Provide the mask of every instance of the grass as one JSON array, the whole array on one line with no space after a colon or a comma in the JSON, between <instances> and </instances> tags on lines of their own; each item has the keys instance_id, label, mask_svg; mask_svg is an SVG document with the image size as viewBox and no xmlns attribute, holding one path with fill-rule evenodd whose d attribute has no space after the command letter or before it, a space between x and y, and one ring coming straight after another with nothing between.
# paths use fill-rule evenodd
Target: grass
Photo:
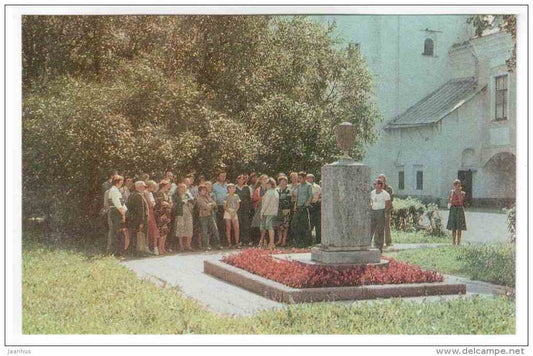
<instances>
[{"instance_id":1,"label":"grass","mask_svg":"<svg viewBox=\"0 0 533 356\"><path fill-rule=\"evenodd\" d=\"M407 232L395 230L391 230L391 237L393 244L416 243L451 243L451 235L447 234L440 236L434 236L430 235L424 231L412 232Z\"/></svg>"},{"instance_id":2,"label":"grass","mask_svg":"<svg viewBox=\"0 0 533 356\"><path fill-rule=\"evenodd\" d=\"M217 315L205 309L195 301L184 296L179 290L172 288L159 289L150 282L140 280L134 273L121 265L112 257L83 252L83 249L50 247L39 243L26 241L23 245L23 281L22 286L23 334L515 334L515 303L507 298L462 298L451 301L413 303L397 299L374 303L359 303L352 305L322 303L290 306L274 311L266 311L252 317L233 317Z\"/></svg>"},{"instance_id":3,"label":"grass","mask_svg":"<svg viewBox=\"0 0 533 356\"><path fill-rule=\"evenodd\" d=\"M464 244L460 246L444 246L436 248L431 248L407 250L396 252L385 252L387 256L412 264L416 264L423 268L437 270L443 273L462 276L477 280L489 282L502 285L514 287L515 283L515 245L511 243L495 243L493 244Z\"/></svg>"}]
</instances>

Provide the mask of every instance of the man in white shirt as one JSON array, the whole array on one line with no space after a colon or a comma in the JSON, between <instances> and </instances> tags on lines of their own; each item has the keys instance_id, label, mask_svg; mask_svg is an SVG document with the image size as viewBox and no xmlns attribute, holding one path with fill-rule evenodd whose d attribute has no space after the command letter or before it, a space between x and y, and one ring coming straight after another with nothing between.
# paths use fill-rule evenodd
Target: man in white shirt
<instances>
[{"instance_id":1,"label":"man in white shirt","mask_svg":"<svg viewBox=\"0 0 533 356\"><path fill-rule=\"evenodd\" d=\"M374 238L374 246L378 248L382 251L384 242L385 214L385 209L390 209L392 203L389 194L383 189L384 183L378 179L374 181L374 190L371 191L371 239Z\"/></svg>"},{"instance_id":2,"label":"man in white shirt","mask_svg":"<svg viewBox=\"0 0 533 356\"><path fill-rule=\"evenodd\" d=\"M124 203L122 193L119 191L123 184L124 180L123 176L115 175L112 180L113 186L105 193L108 197L108 205L109 209L108 213L110 226L110 230L108 234L107 247L106 251L110 252L114 249L113 246L118 247L116 241L121 222L125 222L125 215L127 208Z\"/></svg>"}]
</instances>

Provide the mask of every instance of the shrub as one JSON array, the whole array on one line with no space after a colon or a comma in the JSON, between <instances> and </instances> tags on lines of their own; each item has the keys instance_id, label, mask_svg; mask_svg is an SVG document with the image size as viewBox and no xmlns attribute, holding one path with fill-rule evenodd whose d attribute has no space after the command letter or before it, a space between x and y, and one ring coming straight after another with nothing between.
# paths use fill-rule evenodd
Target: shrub
<instances>
[{"instance_id":1,"label":"shrub","mask_svg":"<svg viewBox=\"0 0 533 356\"><path fill-rule=\"evenodd\" d=\"M459 259L463 260L466 264L465 268L467 272L472 279L480 280L510 286L515 286L515 245L508 243L498 243L496 244L468 244L461 246L459 252Z\"/></svg>"},{"instance_id":2,"label":"shrub","mask_svg":"<svg viewBox=\"0 0 533 356\"><path fill-rule=\"evenodd\" d=\"M239 16L27 16L23 18L22 157L23 165L22 180L25 215L42 214L50 217L63 232L65 227L76 227L81 231L95 227L102 202L101 185L111 169L118 169L120 173L137 176L145 172L156 179L169 168L180 175L193 171L208 176L223 167L232 178L246 170L273 172L302 169L317 172L324 163L342 154L335 143L332 127L344 121L354 123L359 137L352 156L362 158L365 144L376 141L375 122L382 118L373 99L372 78L361 55L349 56L333 37L334 25L324 26L306 17Z\"/></svg>"},{"instance_id":3,"label":"shrub","mask_svg":"<svg viewBox=\"0 0 533 356\"><path fill-rule=\"evenodd\" d=\"M295 288L307 288L389 284L416 283L440 282L444 279L439 273L432 271L426 271L417 266L413 266L390 259L389 267L364 266L346 267L341 268L307 265L297 261L273 259L269 251L258 249L248 249L236 254L223 257L221 261L255 274Z\"/></svg>"},{"instance_id":4,"label":"shrub","mask_svg":"<svg viewBox=\"0 0 533 356\"><path fill-rule=\"evenodd\" d=\"M513 204L511 208L508 209L504 208L503 211L507 213L507 220L508 230L510 234L510 238L511 242L516 242L516 235L515 231L516 227L516 206Z\"/></svg>"},{"instance_id":5,"label":"shrub","mask_svg":"<svg viewBox=\"0 0 533 356\"><path fill-rule=\"evenodd\" d=\"M431 236L442 236L446 234L442 221L443 220L438 210L438 205L434 203L429 203L426 205L416 198L408 197L404 199L397 198L393 200L393 205L392 224L395 229L400 231L411 232L420 229L425 229Z\"/></svg>"}]
</instances>

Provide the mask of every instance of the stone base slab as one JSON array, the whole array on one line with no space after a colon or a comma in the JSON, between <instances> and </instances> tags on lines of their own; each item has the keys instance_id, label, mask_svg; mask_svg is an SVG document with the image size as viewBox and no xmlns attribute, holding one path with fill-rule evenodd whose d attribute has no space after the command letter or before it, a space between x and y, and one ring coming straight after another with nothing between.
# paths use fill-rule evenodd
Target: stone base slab
<instances>
[{"instance_id":1,"label":"stone base slab","mask_svg":"<svg viewBox=\"0 0 533 356\"><path fill-rule=\"evenodd\" d=\"M349 264L353 265L364 264L379 264L381 260L381 252L375 248L370 248L363 250L348 249L343 251L332 251L320 248L321 247L315 247L311 249L311 260L319 263L328 264Z\"/></svg>"},{"instance_id":2,"label":"stone base slab","mask_svg":"<svg viewBox=\"0 0 533 356\"><path fill-rule=\"evenodd\" d=\"M220 261L212 261L204 260L204 273L228 282L234 285L245 289L269 299L285 303L302 303L341 300L358 300L382 298L431 296L436 295L466 294L466 284L434 283L400 284L359 286L345 287L304 288L300 289L289 287L284 285L253 274Z\"/></svg>"},{"instance_id":3,"label":"stone base slab","mask_svg":"<svg viewBox=\"0 0 533 356\"><path fill-rule=\"evenodd\" d=\"M274 254L271 256L275 259L284 260L290 260L299 262L306 265L317 266L325 266L340 269L351 268L362 264L342 263L324 263L316 261L313 261L310 253L296 253L294 254ZM368 263L364 264L378 267L389 267L389 260L382 259L377 263Z\"/></svg>"}]
</instances>

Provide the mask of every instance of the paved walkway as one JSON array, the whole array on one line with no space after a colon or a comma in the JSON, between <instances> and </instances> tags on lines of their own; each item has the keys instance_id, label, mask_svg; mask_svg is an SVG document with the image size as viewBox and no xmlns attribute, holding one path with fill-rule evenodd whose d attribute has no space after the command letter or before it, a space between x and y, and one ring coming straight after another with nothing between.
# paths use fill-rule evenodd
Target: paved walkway
<instances>
[{"instance_id":1,"label":"paved walkway","mask_svg":"<svg viewBox=\"0 0 533 356\"><path fill-rule=\"evenodd\" d=\"M508 241L509 233L507 229L507 215L505 214L494 212L479 211L466 209L465 211L468 230L463 233L463 242L489 242ZM443 220L444 225L445 227L448 220L449 210L440 210Z\"/></svg>"},{"instance_id":2,"label":"paved walkway","mask_svg":"<svg viewBox=\"0 0 533 356\"><path fill-rule=\"evenodd\" d=\"M252 315L260 311L283 308L285 304L272 301L258 295L215 278L203 273L203 260L218 260L226 253L235 253L235 250L230 252L198 253L187 253L170 256L153 257L141 259L124 261L122 264L137 273L138 277L148 279L162 287L168 286L177 287L187 296L196 299L213 312L234 315ZM480 294L486 296L505 293L505 288L487 283L451 276L445 276L448 281L454 281L467 284L468 294ZM403 298L405 300L418 302L425 301L451 300L459 296ZM341 301L335 303L346 304L364 303L369 301ZM396 248L402 249L402 245L397 245Z\"/></svg>"}]
</instances>

